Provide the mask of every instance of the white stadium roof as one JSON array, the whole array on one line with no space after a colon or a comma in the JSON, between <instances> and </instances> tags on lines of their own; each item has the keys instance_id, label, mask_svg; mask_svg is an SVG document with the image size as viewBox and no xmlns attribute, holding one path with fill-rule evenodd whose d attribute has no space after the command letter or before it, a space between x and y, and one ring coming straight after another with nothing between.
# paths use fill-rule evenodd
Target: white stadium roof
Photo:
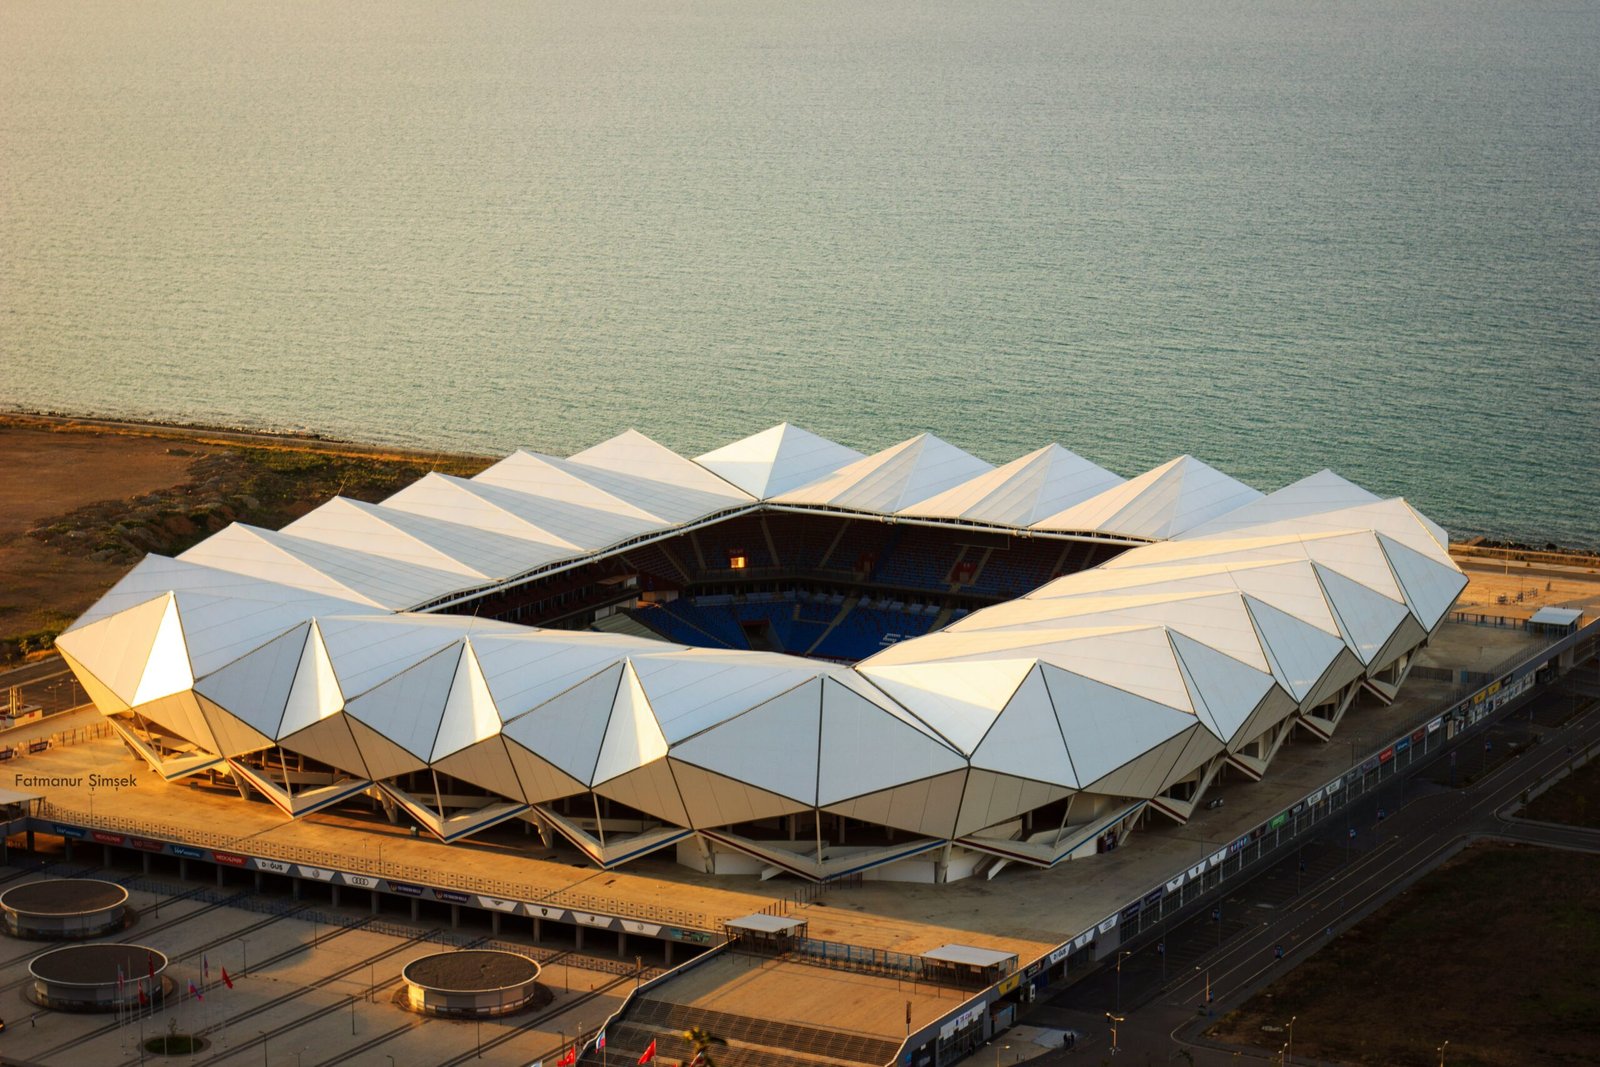
<instances>
[{"instance_id":1,"label":"white stadium roof","mask_svg":"<svg viewBox=\"0 0 1600 1067\"><path fill-rule=\"evenodd\" d=\"M813 855L739 837L735 825L815 809L906 831L930 848L945 842L1048 866L1082 843L1071 835L1022 833L1022 814L1080 793L1183 813L1163 792L1224 760L1257 773L1266 761L1259 739L1289 722L1327 734L1358 685L1390 691L1410 653L1434 631L1465 584L1440 529L1400 499L1381 500L1326 470L1267 496L1187 456L1127 481L1054 444L997 468L927 433L867 457L787 423L689 460L632 431L565 459L518 451L470 480L431 474L378 505L336 498L278 532L234 524L174 559L150 555L57 640L100 709L120 724L130 708L151 729L123 735L170 778L224 762L293 816L373 783L446 840L521 814L552 826L606 865L695 834L808 877L826 877L907 855L822 847ZM1137 545L1113 559L848 666L768 653L719 651L598 633L548 630L417 610L483 595L646 542L754 511L804 511ZM395 779L430 765L487 791L497 802L449 818L405 793ZM245 757L272 744L298 751L341 772L343 786L297 793L266 778ZM659 820L653 830L596 836L546 805L590 791ZM148 733L182 739L182 759L154 751Z\"/></svg>"}]
</instances>

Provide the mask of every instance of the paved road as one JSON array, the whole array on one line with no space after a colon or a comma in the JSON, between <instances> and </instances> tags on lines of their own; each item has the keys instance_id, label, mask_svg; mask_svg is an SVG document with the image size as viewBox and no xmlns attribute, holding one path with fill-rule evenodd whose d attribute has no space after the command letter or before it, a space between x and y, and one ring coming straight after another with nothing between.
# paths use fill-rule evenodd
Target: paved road
<instances>
[{"instance_id":1,"label":"paved road","mask_svg":"<svg viewBox=\"0 0 1600 1067\"><path fill-rule=\"evenodd\" d=\"M20 703L40 706L49 714L80 705L88 698L60 657L54 656L0 673L0 707L8 706L11 687L20 687Z\"/></svg>"},{"instance_id":2,"label":"paved road","mask_svg":"<svg viewBox=\"0 0 1600 1067\"><path fill-rule=\"evenodd\" d=\"M1087 1036L1076 1051L1050 1053L1036 1061L1042 1067L1072 1067L1105 1059L1111 1043L1105 1012L1122 1014L1119 1063L1131 1065L1185 1063L1179 1049L1188 1051L1197 1067L1221 1067L1249 1060L1277 1062L1277 1055L1216 1045L1199 1035L1207 1022L1201 1011L1209 989L1215 1016L1231 1010L1475 839L1499 837L1556 847L1600 850L1600 832L1504 819L1498 814L1537 781L1560 771L1569 760L1568 745L1577 751L1600 742L1594 663L1503 715L1486 730L1480 728L1353 804L1347 819L1332 818L1321 839L1311 841L1244 886L1231 887L1220 902L1217 920L1209 909L1164 933L1165 957L1151 944L1141 945L1121 962L1062 990L1026 1017L1027 1024L1075 1029ZM1446 785L1452 774L1475 779L1463 790ZM1496 742L1485 752L1482 743L1486 733Z\"/></svg>"}]
</instances>

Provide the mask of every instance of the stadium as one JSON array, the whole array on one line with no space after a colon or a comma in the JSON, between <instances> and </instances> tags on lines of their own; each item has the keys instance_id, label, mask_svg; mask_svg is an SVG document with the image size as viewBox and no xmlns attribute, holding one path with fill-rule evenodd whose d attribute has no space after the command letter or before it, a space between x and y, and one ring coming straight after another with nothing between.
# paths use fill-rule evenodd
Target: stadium
<instances>
[{"instance_id":1,"label":"stadium","mask_svg":"<svg viewBox=\"0 0 1600 1067\"><path fill-rule=\"evenodd\" d=\"M834 880L848 875L937 883L1088 858L1118 847L1146 819L1185 821L1220 778L1261 779L1285 742L1327 742L1353 706L1389 702L1466 582L1448 555L1446 533L1400 498L1382 499L1326 470L1266 495L1186 455L1127 480L1053 444L996 467L928 433L868 456L786 423L690 460L632 430L565 459L519 450L469 480L432 473L376 505L337 497L276 532L235 523L173 559L149 555L56 641L63 657L126 745L167 781L188 779L299 818L320 812L405 823L447 842L470 837L562 853L607 869L670 849L677 862L707 874Z\"/></svg>"}]
</instances>

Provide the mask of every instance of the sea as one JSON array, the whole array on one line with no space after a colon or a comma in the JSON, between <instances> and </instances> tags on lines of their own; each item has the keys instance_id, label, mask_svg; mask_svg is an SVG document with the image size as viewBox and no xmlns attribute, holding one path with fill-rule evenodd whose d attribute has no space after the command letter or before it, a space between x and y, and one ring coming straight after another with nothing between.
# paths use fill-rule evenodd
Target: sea
<instances>
[{"instance_id":1,"label":"sea","mask_svg":"<svg viewBox=\"0 0 1600 1067\"><path fill-rule=\"evenodd\" d=\"M1402 495L1457 534L1600 547L1600 6L1586 0L469 0L3 0L0 4L0 407L294 430L429 450L570 453L631 426L690 456L785 420L869 452L927 430L998 464L1053 440L1127 476L1187 452L1266 491L1328 467L1383 495Z\"/></svg>"}]
</instances>

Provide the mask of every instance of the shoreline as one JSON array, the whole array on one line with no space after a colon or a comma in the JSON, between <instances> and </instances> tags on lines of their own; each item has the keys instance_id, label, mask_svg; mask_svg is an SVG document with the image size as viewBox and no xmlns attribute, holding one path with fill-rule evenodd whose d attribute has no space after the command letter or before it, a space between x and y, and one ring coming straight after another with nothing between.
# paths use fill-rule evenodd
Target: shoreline
<instances>
[{"instance_id":1,"label":"shoreline","mask_svg":"<svg viewBox=\"0 0 1600 1067\"><path fill-rule=\"evenodd\" d=\"M452 460L492 462L502 457L443 450L422 450L353 441L327 436L310 431L274 431L183 422L0 409L0 425L64 433L108 434L188 441L196 444L286 449L383 460L420 461Z\"/></svg>"},{"instance_id":2,"label":"shoreline","mask_svg":"<svg viewBox=\"0 0 1600 1067\"><path fill-rule=\"evenodd\" d=\"M327 436L313 431L278 431L172 421L17 410L0 410L0 426L11 425L56 432L121 434L129 436L190 441L197 444L283 449L391 461L424 462L455 461L492 463L504 457L466 452L412 449ZM1459 535L1450 541L1451 551L1468 559L1503 560L1508 553L1513 561L1524 562L1527 554L1573 558L1569 562L1549 558L1540 562L1587 567L1600 566L1600 543L1586 547L1549 543L1538 545L1502 539L1486 534Z\"/></svg>"}]
</instances>

